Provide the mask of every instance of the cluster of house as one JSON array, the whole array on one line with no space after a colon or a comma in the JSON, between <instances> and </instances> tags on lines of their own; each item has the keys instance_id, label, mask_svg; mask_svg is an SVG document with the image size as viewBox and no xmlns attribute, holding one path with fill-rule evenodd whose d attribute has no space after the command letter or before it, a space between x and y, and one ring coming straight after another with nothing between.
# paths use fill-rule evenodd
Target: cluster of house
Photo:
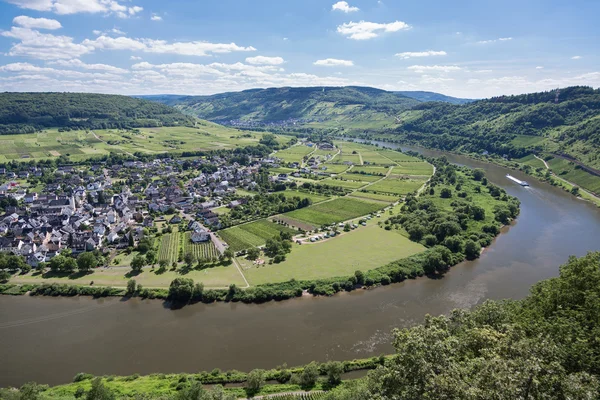
<instances>
[{"instance_id":1,"label":"cluster of house","mask_svg":"<svg viewBox=\"0 0 600 400\"><path fill-rule=\"evenodd\" d=\"M153 226L157 215L175 210L176 214L170 223L180 223L183 217L187 219L192 241L199 242L210 240L209 228L220 228L219 215L213 211L215 207L225 206L233 208L243 205L245 200L235 195L236 188L253 189L256 185L253 176L265 160L255 160L250 166L228 165L227 159L205 160L162 159L149 162L127 161L120 165L83 167L65 166L46 171L33 167L29 170L16 173L0 169L0 176L4 176L4 182L0 186L0 200L11 198L17 200L4 208L4 215L0 216L0 251L24 256L29 264L35 267L41 263L46 262L66 248L71 249L73 253L111 248L125 248L138 242L143 236L144 228ZM38 192L32 192L21 188L20 182L14 178L28 179L25 172L38 175L51 174L53 178ZM179 171L183 162L188 162L188 170L196 171L193 178L181 185ZM202 174L201 164L211 163L213 172Z\"/></svg>"}]
</instances>

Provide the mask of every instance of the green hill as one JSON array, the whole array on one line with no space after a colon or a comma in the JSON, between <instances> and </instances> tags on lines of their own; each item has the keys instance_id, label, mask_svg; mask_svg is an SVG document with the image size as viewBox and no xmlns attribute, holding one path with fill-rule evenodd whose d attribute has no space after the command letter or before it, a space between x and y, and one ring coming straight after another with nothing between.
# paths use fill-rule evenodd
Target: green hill
<instances>
[{"instance_id":1,"label":"green hill","mask_svg":"<svg viewBox=\"0 0 600 400\"><path fill-rule=\"evenodd\" d=\"M378 89L362 87L323 87L295 88L285 87L283 88L255 89L240 92L219 94L210 96L191 96L178 99L175 106L185 113L216 122L227 123L238 121L272 123L300 119L305 123L315 122L320 123L335 120L347 120L357 116L368 119L378 120L385 117L392 122L395 115L418 104L418 100Z\"/></svg>"},{"instance_id":2,"label":"green hill","mask_svg":"<svg viewBox=\"0 0 600 400\"><path fill-rule=\"evenodd\" d=\"M431 101L444 102L454 104L464 104L476 101L473 99L458 98L449 96L434 92L422 91L398 91L393 93L395 93L418 100L422 102L427 102Z\"/></svg>"},{"instance_id":3,"label":"green hill","mask_svg":"<svg viewBox=\"0 0 600 400\"><path fill-rule=\"evenodd\" d=\"M57 128L80 129L84 128L101 129L187 125L193 124L193 119L183 114L174 108L158 103L126 96L80 93L0 93L0 134L32 133L45 128L53 127Z\"/></svg>"},{"instance_id":4,"label":"green hill","mask_svg":"<svg viewBox=\"0 0 600 400\"><path fill-rule=\"evenodd\" d=\"M535 153L546 158L555 173L595 193L600 193L600 90L587 87L569 87L555 91L543 92L512 96L503 96L460 105L444 103L423 103L399 115L399 126L390 132L402 140L425 146L447 150L497 154L519 159Z\"/></svg>"}]
</instances>

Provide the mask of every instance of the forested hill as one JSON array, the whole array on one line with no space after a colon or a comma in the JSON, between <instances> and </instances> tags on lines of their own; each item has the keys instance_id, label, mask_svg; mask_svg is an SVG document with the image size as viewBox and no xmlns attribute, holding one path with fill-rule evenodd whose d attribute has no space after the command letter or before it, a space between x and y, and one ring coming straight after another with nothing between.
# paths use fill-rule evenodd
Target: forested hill
<instances>
[{"instance_id":1,"label":"forested hill","mask_svg":"<svg viewBox=\"0 0 600 400\"><path fill-rule=\"evenodd\" d=\"M441 102L445 102L453 104L464 104L476 101L473 99L457 98L434 92L422 91L397 91L393 93L395 93L418 100L422 102L436 101Z\"/></svg>"},{"instance_id":2,"label":"forested hill","mask_svg":"<svg viewBox=\"0 0 600 400\"><path fill-rule=\"evenodd\" d=\"M194 124L192 118L171 107L158 103L126 96L98 94L76 93L0 93L0 134L32 133L41 129L53 127L64 128L90 128L94 129L186 125Z\"/></svg>"},{"instance_id":3,"label":"forested hill","mask_svg":"<svg viewBox=\"0 0 600 400\"><path fill-rule=\"evenodd\" d=\"M491 153L504 154L514 157L521 157L531 152L542 153L565 154L596 168L600 167L600 90L587 87L570 87L553 91L492 98L462 105L434 102L420 104L400 115L400 126L395 129L395 133L422 145L449 150L463 150L473 152L487 151Z\"/></svg>"},{"instance_id":4,"label":"forested hill","mask_svg":"<svg viewBox=\"0 0 600 400\"><path fill-rule=\"evenodd\" d=\"M363 87L310 87L298 88L285 87L281 88L255 89L231 93L226 93L209 96L197 96L183 97L175 101L175 106L188 114L217 122L225 122L233 120L271 122L298 119L316 121L325 121L335 119L340 116L347 118L359 115L364 118L371 116L376 119L384 115L392 119L395 115L420 103L419 101L408 97L379 89ZM172 98L166 97L165 100L172 101Z\"/></svg>"}]
</instances>

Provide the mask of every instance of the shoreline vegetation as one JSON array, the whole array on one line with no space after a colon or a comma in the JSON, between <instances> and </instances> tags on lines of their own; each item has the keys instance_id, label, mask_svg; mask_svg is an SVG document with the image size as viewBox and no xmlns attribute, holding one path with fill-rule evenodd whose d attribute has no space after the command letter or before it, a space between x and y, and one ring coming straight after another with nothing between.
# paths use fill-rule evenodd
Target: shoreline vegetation
<instances>
[{"instance_id":1,"label":"shoreline vegetation","mask_svg":"<svg viewBox=\"0 0 600 400\"><path fill-rule=\"evenodd\" d=\"M0 389L0 398L8 400L32 399L43 400L101 399L106 400L138 399L183 400L192 399L223 400L280 394L277 398L289 400L314 399L341 400L381 398L417 398L428 399L451 398L506 398L506 393L522 398L590 399L597 398L599 391L600 351L597 345L600 289L600 252L592 252L580 258L572 257L561 267L559 276L541 281L533 285L528 296L521 300L487 301L471 310L454 310L448 315L435 317L426 315L422 324L393 331L395 354L345 362L331 361L321 364L313 362L301 367L289 368L285 365L269 370L256 369L247 373L236 371L223 372L217 369L196 374L162 374L96 377L83 373L77 374L72 383L51 387L30 382L19 388ZM365 377L344 375L351 371L368 371Z\"/></svg>"},{"instance_id":2,"label":"shoreline vegetation","mask_svg":"<svg viewBox=\"0 0 600 400\"><path fill-rule=\"evenodd\" d=\"M445 157L428 159L418 156L434 165L436 171L419 191L406 195L399 212L378 223L376 229L394 231L427 248L425 251L386 264L366 271L356 270L353 275L310 280L291 280L242 288L233 283L226 289L205 288L203 284L184 277L173 279L169 288L158 289L137 285L135 281L128 282L126 289L107 286L86 286L55 283L29 284L17 284L9 283L0 285L0 294L10 295L57 296L132 297L136 296L146 299L163 299L174 308L197 302L211 303L216 301L256 303L300 297L306 294L331 296L339 292L383 286L426 275L432 278L440 277L453 266L465 260L472 260L478 258L483 248L487 247L500 232L500 227L507 224L519 214L519 203L517 199L506 194L504 190L488 182L482 170L474 170L449 164Z\"/></svg>"}]
</instances>

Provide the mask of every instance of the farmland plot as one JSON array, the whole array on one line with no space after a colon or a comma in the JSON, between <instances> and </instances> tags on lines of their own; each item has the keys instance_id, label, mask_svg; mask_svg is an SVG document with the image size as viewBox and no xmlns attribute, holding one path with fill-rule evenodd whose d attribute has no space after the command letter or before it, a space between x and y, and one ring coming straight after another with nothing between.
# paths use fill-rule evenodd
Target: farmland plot
<instances>
[{"instance_id":1,"label":"farmland plot","mask_svg":"<svg viewBox=\"0 0 600 400\"><path fill-rule=\"evenodd\" d=\"M180 234L174 229L173 233L163 235L159 246L158 257L159 262L163 260L167 261L168 265L178 261L180 242Z\"/></svg>"},{"instance_id":2,"label":"farmland plot","mask_svg":"<svg viewBox=\"0 0 600 400\"><path fill-rule=\"evenodd\" d=\"M344 197L333 200L290 212L283 215L297 220L306 222L318 226L331 224L344 221L371 213L380 210L385 206L380 202L375 202Z\"/></svg>"},{"instance_id":3,"label":"farmland plot","mask_svg":"<svg viewBox=\"0 0 600 400\"><path fill-rule=\"evenodd\" d=\"M230 249L235 252L250 248L264 245L268 239L278 235L280 231L287 232L294 234L297 232L290 228L265 220L260 220L253 222L237 226L220 231L219 236L228 244Z\"/></svg>"},{"instance_id":4,"label":"farmland plot","mask_svg":"<svg viewBox=\"0 0 600 400\"><path fill-rule=\"evenodd\" d=\"M193 243L191 240L191 232L186 232L184 235L184 241L183 250L184 254L190 253L194 255L197 260L207 260L216 259L219 257L219 253L212 241L201 243Z\"/></svg>"}]
</instances>

